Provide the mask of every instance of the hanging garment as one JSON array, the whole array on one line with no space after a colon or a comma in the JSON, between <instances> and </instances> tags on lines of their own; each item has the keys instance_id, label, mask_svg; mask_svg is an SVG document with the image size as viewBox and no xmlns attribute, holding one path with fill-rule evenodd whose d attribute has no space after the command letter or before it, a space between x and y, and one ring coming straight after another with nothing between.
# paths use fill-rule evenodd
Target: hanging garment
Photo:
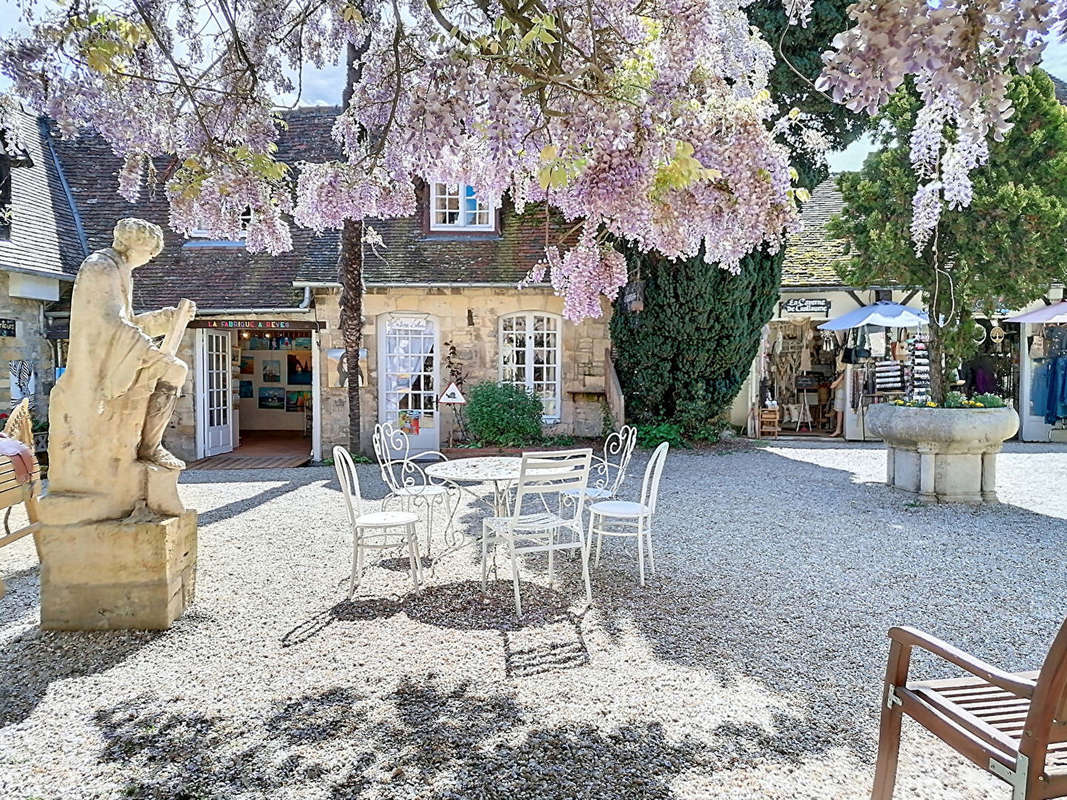
<instances>
[{"instance_id":1,"label":"hanging garment","mask_svg":"<svg viewBox=\"0 0 1067 800\"><path fill-rule=\"evenodd\" d=\"M1054 424L1060 419L1067 418L1067 355L1049 362L1049 380L1047 394L1047 400L1044 419L1047 424Z\"/></svg>"},{"instance_id":2,"label":"hanging garment","mask_svg":"<svg viewBox=\"0 0 1067 800\"><path fill-rule=\"evenodd\" d=\"M872 357L878 359L882 359L886 358L887 352L887 336L885 331L881 329L873 329L869 335L869 345Z\"/></svg>"},{"instance_id":3,"label":"hanging garment","mask_svg":"<svg viewBox=\"0 0 1067 800\"><path fill-rule=\"evenodd\" d=\"M1044 363L1035 367L1031 383L1031 414L1034 416L1045 417L1048 407L1050 374L1052 370L1052 363Z\"/></svg>"}]
</instances>

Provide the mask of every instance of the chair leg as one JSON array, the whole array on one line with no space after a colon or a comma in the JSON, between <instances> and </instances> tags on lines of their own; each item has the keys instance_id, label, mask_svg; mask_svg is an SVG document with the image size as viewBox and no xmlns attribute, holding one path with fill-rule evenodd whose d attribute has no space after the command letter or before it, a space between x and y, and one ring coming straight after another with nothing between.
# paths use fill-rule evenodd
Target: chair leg
<instances>
[{"instance_id":1,"label":"chair leg","mask_svg":"<svg viewBox=\"0 0 1067 800\"><path fill-rule=\"evenodd\" d=\"M650 574L654 576L655 574L655 567L651 535L652 522L649 518L645 530L647 552L650 570Z\"/></svg>"},{"instance_id":2,"label":"chair leg","mask_svg":"<svg viewBox=\"0 0 1067 800\"><path fill-rule=\"evenodd\" d=\"M872 795L872 800L891 800L894 791L898 760L898 754L901 734L902 712L898 706L889 707L887 703L883 702L880 727L878 751Z\"/></svg>"},{"instance_id":3,"label":"chair leg","mask_svg":"<svg viewBox=\"0 0 1067 800\"><path fill-rule=\"evenodd\" d=\"M639 519L638 523L637 540L639 568L639 582L641 587L645 587L645 570L644 547L644 530L643 519Z\"/></svg>"},{"instance_id":4,"label":"chair leg","mask_svg":"<svg viewBox=\"0 0 1067 800\"><path fill-rule=\"evenodd\" d=\"M428 508L426 538L426 550L428 559L431 555L431 544L434 510L437 500L431 498L427 503Z\"/></svg>"},{"instance_id":5,"label":"chair leg","mask_svg":"<svg viewBox=\"0 0 1067 800\"><path fill-rule=\"evenodd\" d=\"M359 542L360 537L357 531L353 544L353 553L352 572L349 587L349 600L354 596L360 581L362 569L362 549Z\"/></svg>"},{"instance_id":6,"label":"chair leg","mask_svg":"<svg viewBox=\"0 0 1067 800\"><path fill-rule=\"evenodd\" d=\"M548 554L548 583L549 587L552 587L554 582L554 550L549 549ZM555 535L550 532L550 536Z\"/></svg>"},{"instance_id":7,"label":"chair leg","mask_svg":"<svg viewBox=\"0 0 1067 800\"><path fill-rule=\"evenodd\" d=\"M892 800L896 776L902 717L902 710L899 702L890 702L892 687L906 685L909 673L911 648L903 645L894 639L891 643L883 688L878 752L871 800Z\"/></svg>"},{"instance_id":8,"label":"chair leg","mask_svg":"<svg viewBox=\"0 0 1067 800\"><path fill-rule=\"evenodd\" d=\"M587 602L592 604L592 594L589 567L589 558L591 547L591 543L587 541L583 541L583 545L581 553L583 578L585 585Z\"/></svg>"},{"instance_id":9,"label":"chair leg","mask_svg":"<svg viewBox=\"0 0 1067 800\"><path fill-rule=\"evenodd\" d=\"M481 585L483 593L487 590L487 567L488 545L488 535L489 537L488 527L483 520L481 543Z\"/></svg>"},{"instance_id":10,"label":"chair leg","mask_svg":"<svg viewBox=\"0 0 1067 800\"><path fill-rule=\"evenodd\" d=\"M599 567L600 563L602 541L603 539L603 534L601 529L597 528L596 554L594 564L594 566ZM590 530L590 537L592 537L593 528L592 519L591 517ZM600 525L602 528L604 522L602 517L600 520ZM590 539L590 546L592 543Z\"/></svg>"},{"instance_id":11,"label":"chair leg","mask_svg":"<svg viewBox=\"0 0 1067 800\"><path fill-rule=\"evenodd\" d=\"M407 525L407 539L412 580L416 592L420 592L419 575L419 558L417 546L417 534L414 524Z\"/></svg>"},{"instance_id":12,"label":"chair leg","mask_svg":"<svg viewBox=\"0 0 1067 800\"><path fill-rule=\"evenodd\" d=\"M514 595L517 617L521 618L522 614L519 582L518 561L514 550L513 541L509 549L511 561Z\"/></svg>"}]
</instances>

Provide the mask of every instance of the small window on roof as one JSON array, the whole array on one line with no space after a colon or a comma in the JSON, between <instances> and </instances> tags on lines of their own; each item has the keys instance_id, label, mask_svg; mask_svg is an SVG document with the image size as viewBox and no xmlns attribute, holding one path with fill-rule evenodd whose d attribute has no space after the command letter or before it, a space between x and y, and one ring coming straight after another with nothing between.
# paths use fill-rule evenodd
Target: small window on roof
<instances>
[{"instance_id":1,"label":"small window on roof","mask_svg":"<svg viewBox=\"0 0 1067 800\"><path fill-rule=\"evenodd\" d=\"M436 182L431 184L430 201L430 230L435 231L452 231L456 230L479 231L491 231L495 229L495 210L478 197L473 187L465 184L452 185Z\"/></svg>"},{"instance_id":2,"label":"small window on roof","mask_svg":"<svg viewBox=\"0 0 1067 800\"><path fill-rule=\"evenodd\" d=\"M242 215L242 230L240 236L236 239L224 239L214 235L208 229L194 229L189 232L189 238L204 239L216 241L241 241L245 239L247 228L251 220L251 208L246 208Z\"/></svg>"}]
</instances>

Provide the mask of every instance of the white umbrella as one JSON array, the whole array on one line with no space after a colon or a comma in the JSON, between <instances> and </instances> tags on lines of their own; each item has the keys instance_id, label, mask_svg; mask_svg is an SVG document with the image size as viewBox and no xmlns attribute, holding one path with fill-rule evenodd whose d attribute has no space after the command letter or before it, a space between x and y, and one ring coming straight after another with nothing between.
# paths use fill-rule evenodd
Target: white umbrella
<instances>
[{"instance_id":1,"label":"white umbrella","mask_svg":"<svg viewBox=\"0 0 1067 800\"><path fill-rule=\"evenodd\" d=\"M1067 323L1067 301L1057 303L1043 307L1033 311L1007 318L1005 321L1017 323Z\"/></svg>"},{"instance_id":2,"label":"white umbrella","mask_svg":"<svg viewBox=\"0 0 1067 800\"><path fill-rule=\"evenodd\" d=\"M818 326L820 330L837 331L868 325L890 328L915 328L928 324L928 314L922 310L886 301L879 301L873 304L852 311Z\"/></svg>"}]
</instances>

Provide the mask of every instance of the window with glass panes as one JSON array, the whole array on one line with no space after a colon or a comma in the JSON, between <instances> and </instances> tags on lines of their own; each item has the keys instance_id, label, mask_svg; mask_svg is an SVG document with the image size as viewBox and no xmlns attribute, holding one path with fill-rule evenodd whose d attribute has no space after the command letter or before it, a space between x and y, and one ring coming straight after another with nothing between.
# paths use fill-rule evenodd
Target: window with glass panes
<instances>
[{"instance_id":1,"label":"window with glass panes","mask_svg":"<svg viewBox=\"0 0 1067 800\"><path fill-rule=\"evenodd\" d=\"M473 188L469 185L449 185L442 183L433 183L431 188L430 219L431 230L493 230L495 222L492 209L478 198Z\"/></svg>"},{"instance_id":2,"label":"window with glass panes","mask_svg":"<svg viewBox=\"0 0 1067 800\"><path fill-rule=\"evenodd\" d=\"M561 399L561 319L555 315L533 312L511 314L501 318L500 329L500 382L521 386L541 399L546 421L558 421L560 417Z\"/></svg>"}]
</instances>

